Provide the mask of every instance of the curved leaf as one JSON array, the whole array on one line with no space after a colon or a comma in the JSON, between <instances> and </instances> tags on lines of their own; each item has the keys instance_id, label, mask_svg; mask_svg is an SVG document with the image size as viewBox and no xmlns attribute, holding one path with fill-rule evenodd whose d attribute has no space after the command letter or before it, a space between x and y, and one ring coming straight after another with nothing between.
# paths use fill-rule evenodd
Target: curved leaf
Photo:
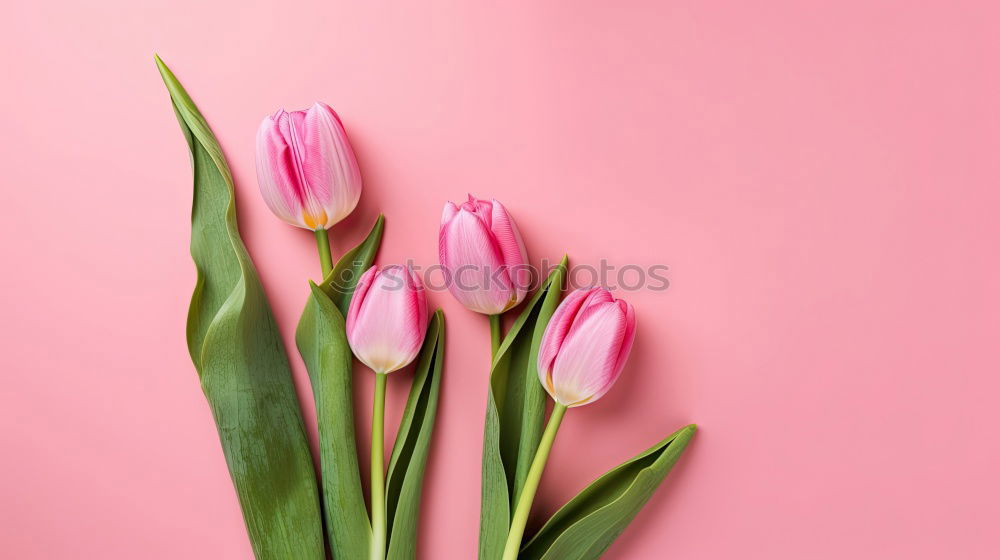
<instances>
[{"instance_id":1,"label":"curved leaf","mask_svg":"<svg viewBox=\"0 0 1000 560\"><path fill-rule=\"evenodd\" d=\"M368 556L371 539L371 528L364 498L358 464L352 397L352 353L346 337L344 313L349 305L358 276L371 265L379 248L384 225L384 217L380 215L365 239L341 258L319 287L310 281L311 293L296 329L296 343L310 376L316 408L322 478L323 512L328 540L335 558L364 558Z\"/></svg>"},{"instance_id":2,"label":"curved leaf","mask_svg":"<svg viewBox=\"0 0 1000 560\"><path fill-rule=\"evenodd\" d=\"M386 488L388 531L389 535L388 560L412 560L416 558L417 525L424 474L436 415L444 358L444 314L438 309L430 322L418 360L414 377L389 464Z\"/></svg>"},{"instance_id":3,"label":"curved leaf","mask_svg":"<svg viewBox=\"0 0 1000 560\"><path fill-rule=\"evenodd\" d=\"M519 560L595 560L601 556L644 506L672 468L696 431L696 425L692 424L682 428L647 450L603 475L555 513L536 535L521 549Z\"/></svg>"},{"instance_id":4,"label":"curved leaf","mask_svg":"<svg viewBox=\"0 0 1000 560\"><path fill-rule=\"evenodd\" d=\"M379 248L384 228L384 216L380 214L367 237L357 246L344 254L324 280L321 287L338 307L342 315L346 317L356 284L362 274L370 267Z\"/></svg>"},{"instance_id":5,"label":"curved leaf","mask_svg":"<svg viewBox=\"0 0 1000 560\"><path fill-rule=\"evenodd\" d=\"M285 351L265 294L238 231L232 176L217 140L188 94L159 57L155 59L171 98L180 125L189 146L194 174L191 251L197 270L197 280L188 315L187 334L188 347L216 423L224 453L240 503L255 556L259 559L280 560L291 558L324 560L324 549L315 473Z\"/></svg>"},{"instance_id":6,"label":"curved leaf","mask_svg":"<svg viewBox=\"0 0 1000 560\"><path fill-rule=\"evenodd\" d=\"M536 363L539 345L546 326L559 302L569 257L564 257L530 301L510 329L500 347L492 366L484 434L479 555L480 560L496 560L501 557L509 529L511 512L522 487L542 434L545 411L545 392L538 380Z\"/></svg>"},{"instance_id":7,"label":"curved leaf","mask_svg":"<svg viewBox=\"0 0 1000 560\"><path fill-rule=\"evenodd\" d=\"M364 558L368 556L371 537L371 530L362 490L357 457L352 395L352 354L347 341L343 316L329 296L314 283L310 282L311 293L296 330L296 344L309 372L316 408L322 481L323 512L328 541L335 558Z\"/></svg>"}]
</instances>

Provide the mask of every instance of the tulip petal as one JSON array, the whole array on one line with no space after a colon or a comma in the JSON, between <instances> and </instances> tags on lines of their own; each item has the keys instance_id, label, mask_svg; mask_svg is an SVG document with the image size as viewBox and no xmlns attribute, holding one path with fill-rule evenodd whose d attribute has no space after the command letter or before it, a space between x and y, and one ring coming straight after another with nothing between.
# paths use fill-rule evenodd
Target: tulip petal
<instances>
[{"instance_id":1,"label":"tulip petal","mask_svg":"<svg viewBox=\"0 0 1000 560\"><path fill-rule=\"evenodd\" d=\"M257 166L258 178L265 201L274 213L289 223L312 230L327 229L348 215L356 207L362 188L360 171L340 120L331 108L321 103L317 103L307 111L279 111L264 120L258 132L257 143Z\"/></svg>"},{"instance_id":2,"label":"tulip petal","mask_svg":"<svg viewBox=\"0 0 1000 560\"><path fill-rule=\"evenodd\" d=\"M572 335L573 329L577 328L587 321L591 315L599 312L602 304L609 304L614 302L614 298L607 289L597 288L593 288L587 295L581 306L581 308L574 318L573 325L567 335L567 337Z\"/></svg>"},{"instance_id":3,"label":"tulip petal","mask_svg":"<svg viewBox=\"0 0 1000 560\"><path fill-rule=\"evenodd\" d=\"M636 332L636 321L635 312L633 306L623 300L617 300L616 302L622 310L625 316L625 331L623 335L623 341L616 361L615 372L615 377L619 376L623 370L633 345Z\"/></svg>"},{"instance_id":4,"label":"tulip petal","mask_svg":"<svg viewBox=\"0 0 1000 560\"><path fill-rule=\"evenodd\" d=\"M341 121L331 107L318 102L302 115L299 133L304 181L307 186L306 193L312 208L317 209L327 216L325 227L330 227L344 218L356 207L362 190L360 170Z\"/></svg>"},{"instance_id":5,"label":"tulip petal","mask_svg":"<svg viewBox=\"0 0 1000 560\"><path fill-rule=\"evenodd\" d=\"M478 215L485 220L488 227L491 226L490 220L492 219L492 204L490 201L479 199L470 193L466 202L462 204L461 208Z\"/></svg>"},{"instance_id":6,"label":"tulip petal","mask_svg":"<svg viewBox=\"0 0 1000 560\"><path fill-rule=\"evenodd\" d=\"M423 334L419 335L421 339L417 346L422 345L426 330L430 320L428 313L425 291L419 275L408 266L407 272L414 287L412 295L414 302L413 304L416 308L417 331Z\"/></svg>"},{"instance_id":7,"label":"tulip petal","mask_svg":"<svg viewBox=\"0 0 1000 560\"><path fill-rule=\"evenodd\" d=\"M577 314L586 300L596 288L575 290L566 297L553 314L544 332L539 348L537 368L541 383L548 388L548 376L551 372L552 366L568 332L571 328Z\"/></svg>"},{"instance_id":8,"label":"tulip petal","mask_svg":"<svg viewBox=\"0 0 1000 560\"><path fill-rule=\"evenodd\" d=\"M526 265L527 253L517 226L504 206L498 200L492 200L491 230L502 255L512 285L516 292L516 302L522 301L527 293L527 289L531 279L530 271Z\"/></svg>"},{"instance_id":9,"label":"tulip petal","mask_svg":"<svg viewBox=\"0 0 1000 560\"><path fill-rule=\"evenodd\" d=\"M515 306L525 298L532 278L526 263L526 252L519 232L508 212L499 202L478 199L470 193L468 200L457 206L449 201L444 207L439 237L439 252L440 262L445 270L450 291L467 308L483 314L499 314Z\"/></svg>"},{"instance_id":10,"label":"tulip petal","mask_svg":"<svg viewBox=\"0 0 1000 560\"><path fill-rule=\"evenodd\" d=\"M310 184L306 171L306 159L309 155L309 147L305 144L306 126L306 112L296 111L288 114L286 119L279 121L288 142L292 156L291 160L295 173L303 208L303 220L309 229L317 230L324 229L329 216L324 208L323 201L328 198L329 186L323 183Z\"/></svg>"},{"instance_id":11,"label":"tulip petal","mask_svg":"<svg viewBox=\"0 0 1000 560\"><path fill-rule=\"evenodd\" d=\"M360 293L356 291L349 313L348 330L348 340L357 357L375 372L384 373L395 371L409 364L416 356L422 344L428 321L424 289L416 275L401 266L390 266L374 274L369 286Z\"/></svg>"},{"instance_id":12,"label":"tulip petal","mask_svg":"<svg viewBox=\"0 0 1000 560\"><path fill-rule=\"evenodd\" d=\"M634 340L635 332L635 311L627 302L615 299L607 289L593 288L588 290L576 290L565 299L553 315L547 326L540 345L538 360L538 375L543 386L556 401L566 406L579 406L596 401L606 393L621 374Z\"/></svg>"},{"instance_id":13,"label":"tulip petal","mask_svg":"<svg viewBox=\"0 0 1000 560\"><path fill-rule=\"evenodd\" d=\"M356 284L350 304L345 322L346 322L346 330L349 337L357 320L361 305L365 298L377 271L377 266L373 265L366 271L361 276Z\"/></svg>"},{"instance_id":14,"label":"tulip petal","mask_svg":"<svg viewBox=\"0 0 1000 560\"><path fill-rule=\"evenodd\" d=\"M615 371L626 330L625 315L616 303L600 303L584 310L573 326L566 338L555 361L550 375L556 401L567 406L578 406L592 402L604 395L618 377L619 372Z\"/></svg>"},{"instance_id":15,"label":"tulip petal","mask_svg":"<svg viewBox=\"0 0 1000 560\"><path fill-rule=\"evenodd\" d=\"M503 268L503 257L482 217L466 209L466 202L448 223L442 226L439 242L439 255L441 264L449 273L449 289L455 298L471 310L487 314L501 313L510 306L512 291L509 279L505 274L495 274Z\"/></svg>"},{"instance_id":16,"label":"tulip petal","mask_svg":"<svg viewBox=\"0 0 1000 560\"><path fill-rule=\"evenodd\" d=\"M257 150L256 164L259 186L266 205L281 219L293 225L305 227L302 217L302 203L293 166L290 149L283 136L276 119L282 118L284 111L280 111L273 117L268 117L263 120L258 130L256 146Z\"/></svg>"},{"instance_id":17,"label":"tulip petal","mask_svg":"<svg viewBox=\"0 0 1000 560\"><path fill-rule=\"evenodd\" d=\"M443 227L447 223L454 218L458 211L458 208L453 202L447 201L443 209L441 223Z\"/></svg>"}]
</instances>

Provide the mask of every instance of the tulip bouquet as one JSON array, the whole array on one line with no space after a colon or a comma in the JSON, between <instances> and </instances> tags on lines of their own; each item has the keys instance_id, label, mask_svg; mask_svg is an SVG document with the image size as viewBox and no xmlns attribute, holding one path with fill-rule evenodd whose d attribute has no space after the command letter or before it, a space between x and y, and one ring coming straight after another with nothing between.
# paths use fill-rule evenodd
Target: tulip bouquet
<instances>
[{"instance_id":1,"label":"tulip bouquet","mask_svg":"<svg viewBox=\"0 0 1000 560\"><path fill-rule=\"evenodd\" d=\"M484 438L479 560L553 560L598 558L636 515L682 453L697 427L685 426L641 454L605 474L562 508L526 542L524 538L532 503L558 431L568 409L594 403L610 389L624 369L635 336L636 321L633 307L602 288L575 290L559 303L569 259L564 258L514 321L508 332L503 334L501 316L526 299L530 274L525 247L515 222L500 202L470 198L460 205L446 202L439 237L440 264L454 281L449 286L452 294L470 310L489 316L492 358ZM546 394L554 401L546 423Z\"/></svg>"},{"instance_id":2,"label":"tulip bouquet","mask_svg":"<svg viewBox=\"0 0 1000 560\"><path fill-rule=\"evenodd\" d=\"M321 560L327 557L356 560L415 559L417 519L444 364L444 314L439 310L429 315L422 279L407 265L374 266L385 220L380 215L365 240L334 261L327 231L353 211L363 191L361 174L338 114L321 102L304 111L279 111L264 119L257 134L257 174L263 201L280 219L315 234L322 276L319 282L308 281L308 298L295 332L295 343L310 377L319 433L319 476L307 440L285 350L266 296L237 228L233 179L219 144L195 104L160 58L155 58L190 150L194 176L191 252L198 274L187 322L187 344L213 416L257 559ZM573 291L560 302L569 261L565 257L529 299L532 277L523 240L511 215L499 201L470 198L462 204L445 203L439 238L439 256L453 296L471 311L488 316L492 340L483 449L479 556L480 560L598 559L644 505L685 449L696 428L688 425L600 477L526 539L529 514L558 431L569 409L594 403L610 389L624 369L637 330L633 307L601 287ZM369 500L366 506L359 468L353 414L352 355L374 374ZM385 393L390 374L414 364L410 391L387 468L384 453ZM504 333L502 316L524 304Z\"/></svg>"}]
</instances>

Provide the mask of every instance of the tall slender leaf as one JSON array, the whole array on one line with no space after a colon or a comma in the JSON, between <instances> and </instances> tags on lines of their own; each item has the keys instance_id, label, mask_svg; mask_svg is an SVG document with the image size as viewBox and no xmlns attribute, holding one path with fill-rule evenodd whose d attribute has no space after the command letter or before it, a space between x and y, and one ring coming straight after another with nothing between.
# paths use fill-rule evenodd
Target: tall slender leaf
<instances>
[{"instance_id":1,"label":"tall slender leaf","mask_svg":"<svg viewBox=\"0 0 1000 560\"><path fill-rule=\"evenodd\" d=\"M518 560L595 560L599 558L641 510L670 471L696 432L696 426L692 424L682 428L647 450L603 475L555 513L521 551Z\"/></svg>"},{"instance_id":2,"label":"tall slender leaf","mask_svg":"<svg viewBox=\"0 0 1000 560\"><path fill-rule=\"evenodd\" d=\"M349 304L359 274L371 266L380 245L385 219L380 215L366 238L342 257L319 286L310 282L311 293L296 329L296 343L309 373L314 396L319 434L322 481L323 511L328 541L335 558L365 558L370 553L371 529L365 504L358 465L352 397L352 353L347 341L344 315Z\"/></svg>"},{"instance_id":3,"label":"tall slender leaf","mask_svg":"<svg viewBox=\"0 0 1000 560\"><path fill-rule=\"evenodd\" d=\"M541 438L545 411L545 392L538 380L537 365L538 348L545 328L559 302L568 260L565 256L518 317L503 341L492 366L484 434L479 555L480 560L498 560L502 554L510 524L510 516Z\"/></svg>"},{"instance_id":4,"label":"tall slender leaf","mask_svg":"<svg viewBox=\"0 0 1000 560\"><path fill-rule=\"evenodd\" d=\"M315 473L285 351L265 294L238 231L232 176L217 140L188 94L159 57L155 59L171 98L181 128L190 150L194 176L191 253L197 269L197 279L189 310L187 329L188 347L216 423L224 453L240 504L255 556L259 559L290 559L324 560L324 549Z\"/></svg>"},{"instance_id":5,"label":"tall slender leaf","mask_svg":"<svg viewBox=\"0 0 1000 560\"><path fill-rule=\"evenodd\" d=\"M435 420L444 359L444 314L438 309L430 322L418 360L410 392L393 449L388 469L386 491L389 544L387 560L412 560L416 558L417 523L424 475Z\"/></svg>"}]
</instances>

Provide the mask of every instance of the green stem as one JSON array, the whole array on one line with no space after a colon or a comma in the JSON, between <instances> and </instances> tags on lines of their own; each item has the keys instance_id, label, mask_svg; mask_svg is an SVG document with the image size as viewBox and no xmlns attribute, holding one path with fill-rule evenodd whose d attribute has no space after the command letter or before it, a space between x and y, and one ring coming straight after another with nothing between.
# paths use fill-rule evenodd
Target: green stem
<instances>
[{"instance_id":1,"label":"green stem","mask_svg":"<svg viewBox=\"0 0 1000 560\"><path fill-rule=\"evenodd\" d=\"M522 492L518 499L502 558L504 560L517 560L525 528L534 498L545 466L558 430L568 407L556 403L553 409L526 478Z\"/></svg>"},{"instance_id":2,"label":"green stem","mask_svg":"<svg viewBox=\"0 0 1000 560\"><path fill-rule=\"evenodd\" d=\"M332 258L328 233L328 230L324 229L314 231L317 243L318 250L321 263L323 277L324 281L333 268Z\"/></svg>"},{"instance_id":3,"label":"green stem","mask_svg":"<svg viewBox=\"0 0 1000 560\"><path fill-rule=\"evenodd\" d=\"M373 537L370 560L385 560L386 554L386 523L384 477L384 416L387 373L376 373L372 423L371 466L371 501Z\"/></svg>"},{"instance_id":4,"label":"green stem","mask_svg":"<svg viewBox=\"0 0 1000 560\"><path fill-rule=\"evenodd\" d=\"M495 314L493 315L489 315L489 319L491 339L491 361L496 358L501 344L502 335L501 330L501 318L500 314Z\"/></svg>"}]
</instances>

